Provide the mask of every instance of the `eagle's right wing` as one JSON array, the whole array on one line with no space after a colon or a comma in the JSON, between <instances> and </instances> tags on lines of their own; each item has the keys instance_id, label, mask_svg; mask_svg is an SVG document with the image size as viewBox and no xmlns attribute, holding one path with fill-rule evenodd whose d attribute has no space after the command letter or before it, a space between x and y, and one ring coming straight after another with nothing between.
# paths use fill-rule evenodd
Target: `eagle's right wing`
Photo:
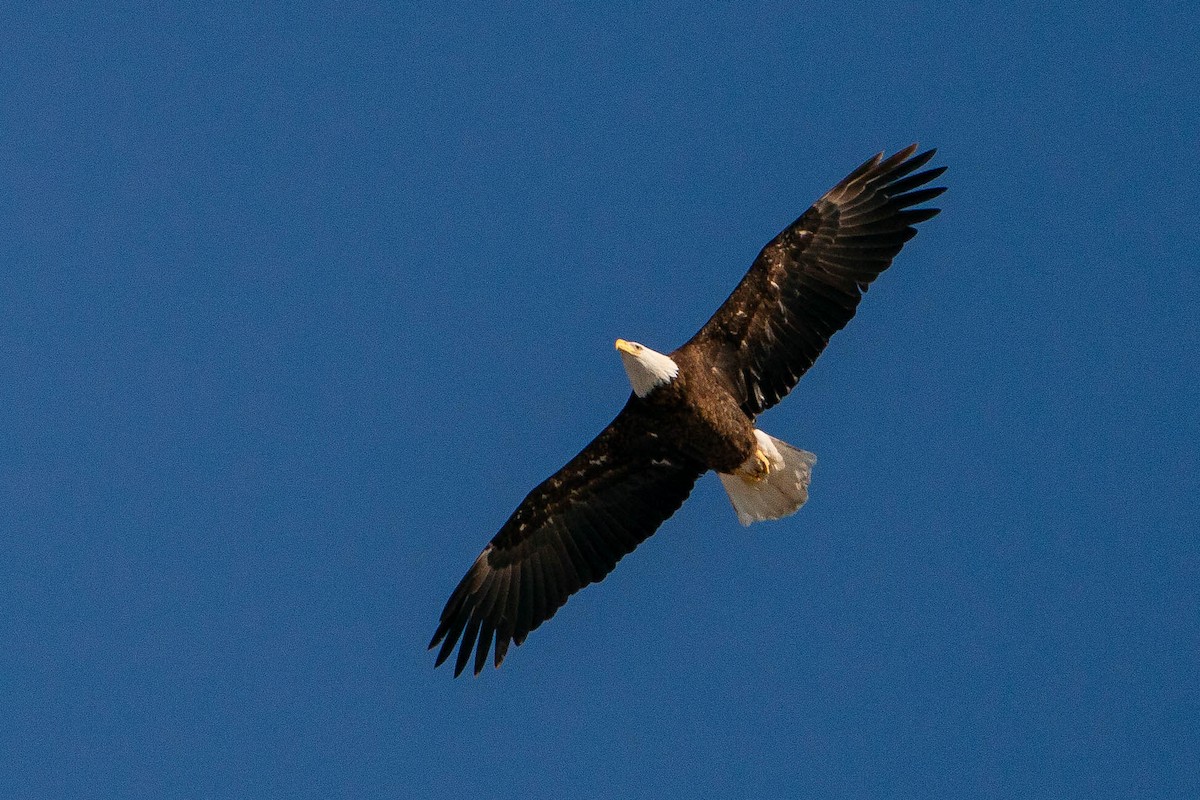
<instances>
[{"instance_id":1,"label":"eagle's right wing","mask_svg":"<svg viewBox=\"0 0 1200 800\"><path fill-rule=\"evenodd\" d=\"M444 663L461 637L454 675L460 675L475 650L474 673L482 671L495 636L494 663L498 668L512 640L519 646L529 633L554 614L574 592L606 576L623 556L632 551L681 506L705 467L657 439L648 409L633 395L624 409L590 444L557 473L532 490L476 560L448 600L429 648L442 644L435 664Z\"/></svg>"}]
</instances>

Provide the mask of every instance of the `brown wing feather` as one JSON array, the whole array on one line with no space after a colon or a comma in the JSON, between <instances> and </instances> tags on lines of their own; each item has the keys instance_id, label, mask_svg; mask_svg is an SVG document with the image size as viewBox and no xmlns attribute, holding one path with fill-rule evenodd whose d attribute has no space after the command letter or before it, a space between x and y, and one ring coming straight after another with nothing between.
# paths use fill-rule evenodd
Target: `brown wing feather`
<instances>
[{"instance_id":1,"label":"brown wing feather","mask_svg":"<svg viewBox=\"0 0 1200 800\"><path fill-rule=\"evenodd\" d=\"M915 144L885 159L882 153L862 164L762 249L749 271L718 311L683 348L702 348L704 361L721 369L746 413L754 417L782 399L819 356L833 334L845 326L854 315L863 292L881 274L916 231L913 226L938 214L939 208L911 208L943 193L944 187L919 189L945 171L944 167L911 174L932 159L935 149L916 155Z\"/></svg>"},{"instance_id":2,"label":"brown wing feather","mask_svg":"<svg viewBox=\"0 0 1200 800\"><path fill-rule=\"evenodd\" d=\"M654 436L651 416L641 402L632 396L624 409L580 454L530 493L479 556L448 600L429 648L441 645L436 664L444 663L462 637L454 672L459 676L475 652L474 671L477 675L484 667L494 638L494 664L500 666L512 641L519 646L530 632L554 615L572 593L606 576L623 556L632 551L680 507L705 467L667 446Z\"/></svg>"}]
</instances>

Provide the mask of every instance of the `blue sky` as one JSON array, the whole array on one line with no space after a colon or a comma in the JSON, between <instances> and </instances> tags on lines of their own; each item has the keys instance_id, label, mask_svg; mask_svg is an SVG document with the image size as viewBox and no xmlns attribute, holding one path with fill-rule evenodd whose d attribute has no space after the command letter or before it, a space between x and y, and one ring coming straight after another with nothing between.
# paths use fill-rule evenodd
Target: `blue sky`
<instances>
[{"instance_id":1,"label":"blue sky","mask_svg":"<svg viewBox=\"0 0 1200 800\"><path fill-rule=\"evenodd\" d=\"M17 797L792 797L1173 798L1200 796L1200 505L1196 498L1200 363L1198 13L1188 5L894 5L833 3L814 9L793 4L464 7L27 4L1 12L4 112L0 121L0 633L0 795ZM621 335L666 351L684 341L724 299L765 242L867 155L917 141L941 148L945 212L923 228L790 398L762 418L762 428L819 456L810 503L793 519L742 529L711 475L657 535L479 679L453 679L424 649L448 592L527 490L566 461L617 412L629 389L611 340Z\"/></svg>"}]
</instances>

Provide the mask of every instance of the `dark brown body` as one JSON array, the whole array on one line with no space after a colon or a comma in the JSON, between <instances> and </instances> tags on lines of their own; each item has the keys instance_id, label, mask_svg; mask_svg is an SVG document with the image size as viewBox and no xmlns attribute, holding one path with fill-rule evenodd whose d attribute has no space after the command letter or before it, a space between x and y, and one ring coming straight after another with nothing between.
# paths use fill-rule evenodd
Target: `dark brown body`
<instances>
[{"instance_id":1,"label":"dark brown body","mask_svg":"<svg viewBox=\"0 0 1200 800\"><path fill-rule=\"evenodd\" d=\"M652 391L644 398L630 401L648 404L656 409L658 434L680 450L714 471L732 473L754 453L756 446L753 422L742 409L719 371L712 369L695 349L680 349L670 355L679 367L679 374L674 380Z\"/></svg>"}]
</instances>

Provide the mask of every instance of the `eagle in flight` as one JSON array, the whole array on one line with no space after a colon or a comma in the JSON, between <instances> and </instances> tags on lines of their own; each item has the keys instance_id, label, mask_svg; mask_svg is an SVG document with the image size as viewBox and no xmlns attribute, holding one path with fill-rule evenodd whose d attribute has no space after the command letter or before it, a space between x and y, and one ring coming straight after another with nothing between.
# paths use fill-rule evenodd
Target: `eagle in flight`
<instances>
[{"instance_id":1,"label":"eagle in flight","mask_svg":"<svg viewBox=\"0 0 1200 800\"><path fill-rule=\"evenodd\" d=\"M472 661L477 676L492 653L499 668L512 642L520 646L530 632L554 615L573 593L603 578L681 506L699 477L711 469L719 475L742 525L791 515L805 502L814 457L755 428L755 417L781 400L818 357L833 334L849 323L867 286L886 269L920 224L938 214L939 208L915 207L940 195L945 187L927 187L945 168L922 169L936 152L916 153L916 144L885 158L881 152L857 168L765 246L728 299L687 343L667 355L622 338L614 342L634 391L619 414L586 448L529 494L478 557L449 598L429 647L441 645L435 665L442 665L458 645L455 677Z\"/></svg>"}]
</instances>

